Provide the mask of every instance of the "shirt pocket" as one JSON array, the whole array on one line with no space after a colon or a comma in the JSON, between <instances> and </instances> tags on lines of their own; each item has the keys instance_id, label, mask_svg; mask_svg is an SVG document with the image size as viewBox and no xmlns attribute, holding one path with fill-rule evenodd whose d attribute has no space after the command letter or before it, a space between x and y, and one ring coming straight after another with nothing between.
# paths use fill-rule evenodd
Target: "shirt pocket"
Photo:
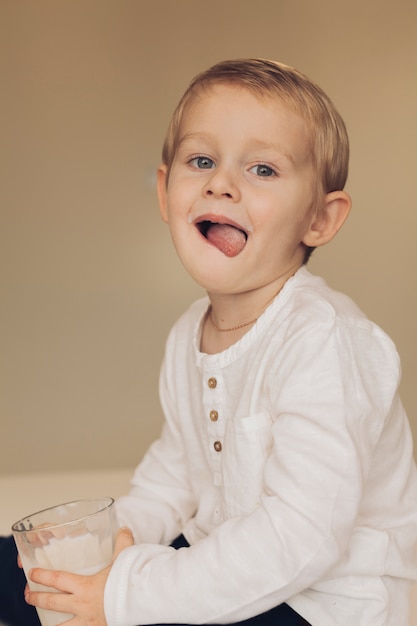
<instances>
[{"instance_id":1,"label":"shirt pocket","mask_svg":"<svg viewBox=\"0 0 417 626\"><path fill-rule=\"evenodd\" d=\"M231 419L227 421L226 425L222 455L222 505L224 519L247 514L254 510L259 504L263 489L263 477L265 462L272 446L272 420L268 412L264 411L250 416Z\"/></svg>"}]
</instances>

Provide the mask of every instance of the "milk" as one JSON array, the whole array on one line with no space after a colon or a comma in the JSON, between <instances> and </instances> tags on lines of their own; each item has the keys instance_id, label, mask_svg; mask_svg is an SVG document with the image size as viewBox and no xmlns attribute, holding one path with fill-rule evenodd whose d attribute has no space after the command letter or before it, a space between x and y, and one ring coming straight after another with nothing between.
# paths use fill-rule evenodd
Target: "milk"
<instances>
[{"instance_id":1,"label":"milk","mask_svg":"<svg viewBox=\"0 0 417 626\"><path fill-rule=\"evenodd\" d=\"M51 538L48 544L35 549L34 559L30 559L26 556L21 555L23 567L31 589L35 591L49 591L56 592L56 590L30 581L27 575L31 568L40 567L48 569L63 570L82 575L91 575L105 568L112 562L112 538L107 536L101 543L96 535L86 533L75 537ZM44 610L36 607L42 626L56 626L71 618L70 614Z\"/></svg>"}]
</instances>

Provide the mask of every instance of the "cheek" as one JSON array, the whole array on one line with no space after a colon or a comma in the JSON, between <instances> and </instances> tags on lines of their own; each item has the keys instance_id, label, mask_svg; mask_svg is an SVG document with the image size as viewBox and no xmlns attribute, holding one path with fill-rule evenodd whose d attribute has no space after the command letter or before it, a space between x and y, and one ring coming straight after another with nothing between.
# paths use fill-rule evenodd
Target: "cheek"
<instances>
[{"instance_id":1,"label":"cheek","mask_svg":"<svg viewBox=\"0 0 417 626\"><path fill-rule=\"evenodd\" d=\"M177 182L174 177L168 184L167 193L167 210L168 216L173 217L177 215L184 215L189 208L191 201L191 192L189 186L178 181Z\"/></svg>"},{"instance_id":2,"label":"cheek","mask_svg":"<svg viewBox=\"0 0 417 626\"><path fill-rule=\"evenodd\" d=\"M262 232L264 237L269 238L291 227L294 220L293 212L288 204L279 200L270 201L257 198L255 204L256 210L251 212L251 222L255 231Z\"/></svg>"}]
</instances>

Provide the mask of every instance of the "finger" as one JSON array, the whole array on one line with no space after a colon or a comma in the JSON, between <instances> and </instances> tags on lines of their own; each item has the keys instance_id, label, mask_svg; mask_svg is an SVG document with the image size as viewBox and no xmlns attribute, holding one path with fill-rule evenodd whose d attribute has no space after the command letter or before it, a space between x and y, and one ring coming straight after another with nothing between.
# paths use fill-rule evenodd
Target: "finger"
<instances>
[{"instance_id":1,"label":"finger","mask_svg":"<svg viewBox=\"0 0 417 626\"><path fill-rule=\"evenodd\" d=\"M69 593L73 593L77 585L79 577L71 573L57 570L49 570L41 568L34 568L29 571L29 579L34 582L54 589L58 591Z\"/></svg>"},{"instance_id":2,"label":"finger","mask_svg":"<svg viewBox=\"0 0 417 626\"><path fill-rule=\"evenodd\" d=\"M40 591L31 591L28 587L25 591L25 599L26 603L32 606L50 611L56 611L69 614L68 617L71 618L73 614L72 612L73 608L73 598L72 594Z\"/></svg>"},{"instance_id":3,"label":"finger","mask_svg":"<svg viewBox=\"0 0 417 626\"><path fill-rule=\"evenodd\" d=\"M133 534L129 528L124 527L119 530L116 538L114 551L113 556L114 561L120 553L126 548L132 546L134 543Z\"/></svg>"}]
</instances>

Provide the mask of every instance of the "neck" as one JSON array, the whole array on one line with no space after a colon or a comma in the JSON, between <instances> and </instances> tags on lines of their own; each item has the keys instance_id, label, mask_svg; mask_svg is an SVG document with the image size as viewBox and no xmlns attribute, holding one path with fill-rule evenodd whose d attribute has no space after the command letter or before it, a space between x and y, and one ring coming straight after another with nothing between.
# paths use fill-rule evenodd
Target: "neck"
<instances>
[{"instance_id":1,"label":"neck","mask_svg":"<svg viewBox=\"0 0 417 626\"><path fill-rule=\"evenodd\" d=\"M264 286L254 290L235 294L224 294L208 293L211 305L208 314L207 319L218 333L236 332L242 329L246 332L253 325L266 309L285 284L289 277L293 275L298 268L293 269L278 279Z\"/></svg>"},{"instance_id":2,"label":"neck","mask_svg":"<svg viewBox=\"0 0 417 626\"><path fill-rule=\"evenodd\" d=\"M247 329L255 323L263 312L276 296L278 292L272 295L261 307L258 307L258 312L252 318L253 313L249 313L249 309L245 320L245 310L237 308L232 311L232 315L229 319L234 320L231 326L227 325L226 318L221 316L218 311L217 316L215 313L212 304L209 309L207 317L215 330L220 333L234 332L239 331L242 329Z\"/></svg>"},{"instance_id":3,"label":"neck","mask_svg":"<svg viewBox=\"0 0 417 626\"><path fill-rule=\"evenodd\" d=\"M236 331L254 324L257 320L259 318L255 318L231 327L229 328L221 328L217 325L215 321L214 321L212 308L210 307L208 314L208 317L213 327L219 332L229 332Z\"/></svg>"},{"instance_id":4,"label":"neck","mask_svg":"<svg viewBox=\"0 0 417 626\"><path fill-rule=\"evenodd\" d=\"M282 288L286 281L271 288L271 284L260 290L238 294L209 294L211 304L207 314L203 329L200 349L204 352L210 354L222 352L235 343L249 331Z\"/></svg>"}]
</instances>

